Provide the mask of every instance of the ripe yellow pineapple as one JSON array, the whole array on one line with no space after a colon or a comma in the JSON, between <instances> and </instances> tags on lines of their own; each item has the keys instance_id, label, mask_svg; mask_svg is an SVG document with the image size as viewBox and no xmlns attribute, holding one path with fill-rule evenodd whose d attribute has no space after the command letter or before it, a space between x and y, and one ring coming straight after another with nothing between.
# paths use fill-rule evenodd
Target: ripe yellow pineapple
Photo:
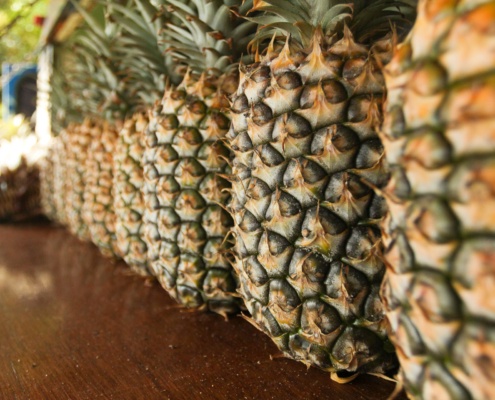
<instances>
[{"instance_id":1,"label":"ripe yellow pineapple","mask_svg":"<svg viewBox=\"0 0 495 400\"><path fill-rule=\"evenodd\" d=\"M401 376L410 397L414 399L495 399L495 302L491 301L495 287L495 0L420 0L417 21L407 40L396 49L395 54L385 73L388 97L382 137L391 171L391 179L385 190L390 213L384 225L387 267L383 291L393 341L401 364Z\"/></svg>"},{"instance_id":2,"label":"ripe yellow pineapple","mask_svg":"<svg viewBox=\"0 0 495 400\"><path fill-rule=\"evenodd\" d=\"M414 16L413 9L398 1L355 1L353 5L331 0L256 1L249 18L260 25L253 46L261 46L266 39L274 38L260 62L242 68L239 88L231 106L233 127L228 136L234 153L232 201L231 207L235 222L236 254L235 268L240 278L242 295L256 325L268 334L287 356L331 372L334 379L339 374L386 371L397 365L393 349L387 338L383 306L379 298L379 290L385 267L382 261L379 221L384 212L384 202L371 188L385 184L387 175L382 166L382 147L375 128L380 122L384 83L380 65L388 61L391 54L391 24L401 25Z\"/></svg>"},{"instance_id":3,"label":"ripe yellow pineapple","mask_svg":"<svg viewBox=\"0 0 495 400\"><path fill-rule=\"evenodd\" d=\"M227 180L222 175L228 172L229 151L221 141L228 131L230 122L224 111L229 105L226 96L233 93L237 86L237 73L231 58L239 55L246 47L253 24L236 18L224 1L217 0L206 3L194 0L187 6L177 1L168 1L172 15L182 22L182 26L168 24L169 44L174 57L188 67L189 71L180 85L166 89L162 102L153 110L147 132L145 166L147 209L146 221L147 227L146 233L152 270L166 290L182 305L213 311L223 315L237 311L240 303L235 291L237 286L229 258L229 243L225 239L233 222L224 207L229 198ZM230 1L239 6L242 1Z\"/></svg>"}]
</instances>

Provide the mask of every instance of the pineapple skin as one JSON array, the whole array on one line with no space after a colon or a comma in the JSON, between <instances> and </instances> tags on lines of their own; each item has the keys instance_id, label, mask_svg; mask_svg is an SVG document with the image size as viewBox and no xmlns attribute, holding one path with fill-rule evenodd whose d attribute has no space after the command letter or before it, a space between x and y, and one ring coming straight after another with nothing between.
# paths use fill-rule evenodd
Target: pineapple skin
<instances>
[{"instance_id":1,"label":"pineapple skin","mask_svg":"<svg viewBox=\"0 0 495 400\"><path fill-rule=\"evenodd\" d=\"M232 220L225 207L230 197L226 189L231 188L224 176L228 171L229 151L221 141L229 130L230 120L222 111L229 106L224 93L219 87L219 82L230 82L231 92L235 90L234 77L208 77L204 73L199 79L188 73L180 86L167 89L162 100L151 113L149 126L146 132L145 170L146 234L152 271L166 291L183 306L216 312L225 316L239 311L239 301L235 293L237 285L230 262L229 243L226 238L232 225Z\"/></svg>"},{"instance_id":2,"label":"pineapple skin","mask_svg":"<svg viewBox=\"0 0 495 400\"><path fill-rule=\"evenodd\" d=\"M495 395L495 305L493 298L495 283L495 1L478 0L453 1L420 0L417 21L404 44L399 45L391 62L385 69L388 97L384 124L381 135L392 177L384 191L390 211L383 225L387 268L382 290L391 329L391 339L395 345L401 366L401 379L411 399L494 399Z\"/></svg>"},{"instance_id":3,"label":"pineapple skin","mask_svg":"<svg viewBox=\"0 0 495 400\"><path fill-rule=\"evenodd\" d=\"M91 142L86 163L86 185L84 193L83 219L88 227L92 241L106 257L121 257L116 236L116 216L114 208L113 177L114 154L118 138L118 128L107 122L96 121L91 131Z\"/></svg>"},{"instance_id":4,"label":"pineapple skin","mask_svg":"<svg viewBox=\"0 0 495 400\"><path fill-rule=\"evenodd\" d=\"M53 221L56 219L55 188L54 175L54 159L55 155L54 146L54 140L53 138L49 146L48 146L46 155L40 160L40 198L42 213L49 219Z\"/></svg>"},{"instance_id":5,"label":"pineapple skin","mask_svg":"<svg viewBox=\"0 0 495 400\"><path fill-rule=\"evenodd\" d=\"M67 143L66 147L65 174L65 181L64 181L66 193L65 204L65 213L67 220L67 225L71 233L75 235L82 240L90 240L90 235L88 227L83 218L84 191L87 183L86 180L87 175L85 165L91 140L91 131L93 124L90 119L86 119L82 124L75 124L68 127L66 131L66 137Z\"/></svg>"},{"instance_id":6,"label":"pineapple skin","mask_svg":"<svg viewBox=\"0 0 495 400\"><path fill-rule=\"evenodd\" d=\"M384 200L374 193L371 186L381 187L386 181L387 174L381 163L383 150L375 128L381 122L380 103L383 96L384 82L378 63L368 47L355 42L350 31L346 27L342 39L324 45L317 37L308 51L291 51L288 42L280 52L270 49L262 62L243 68L237 93L232 102L232 128L228 136L234 155L231 211L234 218L233 233L236 239L236 261L234 265L240 281L240 292L256 326L268 334L286 356L330 372L334 378L337 372L356 373L388 371L396 366L396 359L387 337L383 306L379 297L379 290L385 267L381 258L381 243L378 222L384 213ZM381 41L372 50L385 63L391 50L389 41Z\"/></svg>"},{"instance_id":7,"label":"pineapple skin","mask_svg":"<svg viewBox=\"0 0 495 400\"><path fill-rule=\"evenodd\" d=\"M72 129L73 125L71 123L67 128L60 131L59 135L55 136L53 142L53 176L54 188L53 193L55 209L55 221L62 225L67 225L68 222L65 205L68 194L68 189L66 183L68 178L67 171L67 162L68 130Z\"/></svg>"},{"instance_id":8,"label":"pineapple skin","mask_svg":"<svg viewBox=\"0 0 495 400\"><path fill-rule=\"evenodd\" d=\"M150 275L147 253L148 249L144 237L144 218L145 209L144 196L142 192L144 184L143 167L142 159L144 152L144 131L148 123L147 115L141 113L136 113L125 120L122 128L119 133L119 137L115 148L113 178L115 221L115 228L118 250L124 260L136 274L146 276Z\"/></svg>"}]
</instances>

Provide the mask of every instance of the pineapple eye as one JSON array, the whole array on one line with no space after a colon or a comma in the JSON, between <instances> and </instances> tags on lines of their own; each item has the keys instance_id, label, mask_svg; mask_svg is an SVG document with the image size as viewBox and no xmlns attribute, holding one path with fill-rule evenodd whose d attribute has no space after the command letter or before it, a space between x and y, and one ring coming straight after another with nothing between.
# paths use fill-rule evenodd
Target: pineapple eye
<instances>
[{"instance_id":1,"label":"pineapple eye","mask_svg":"<svg viewBox=\"0 0 495 400\"><path fill-rule=\"evenodd\" d=\"M195 101L187 105L187 107L191 112L195 114L202 115L206 113L206 109L205 104L201 101Z\"/></svg>"},{"instance_id":2,"label":"pineapple eye","mask_svg":"<svg viewBox=\"0 0 495 400\"><path fill-rule=\"evenodd\" d=\"M271 146L267 144L268 145L263 145L259 154L261 159L263 163L269 166L273 166L280 165L283 161L284 163L284 157L276 150Z\"/></svg>"},{"instance_id":3,"label":"pineapple eye","mask_svg":"<svg viewBox=\"0 0 495 400\"><path fill-rule=\"evenodd\" d=\"M228 95L235 93L238 87L238 75L236 74L231 74L226 78L225 78L221 84L221 90Z\"/></svg>"},{"instance_id":4,"label":"pineapple eye","mask_svg":"<svg viewBox=\"0 0 495 400\"><path fill-rule=\"evenodd\" d=\"M246 210L245 211L244 215L239 225L239 227L245 232L253 232L259 229L260 229L261 225L260 224L252 213Z\"/></svg>"},{"instance_id":5,"label":"pineapple eye","mask_svg":"<svg viewBox=\"0 0 495 400\"><path fill-rule=\"evenodd\" d=\"M178 100L182 100L186 97L186 93L184 91L180 90L177 90L171 93L171 97L172 99L177 101Z\"/></svg>"},{"instance_id":6,"label":"pineapple eye","mask_svg":"<svg viewBox=\"0 0 495 400\"><path fill-rule=\"evenodd\" d=\"M230 125L230 121L226 116L221 113L217 112L213 112L211 116L213 122L219 129L224 130L228 129Z\"/></svg>"},{"instance_id":7,"label":"pineapple eye","mask_svg":"<svg viewBox=\"0 0 495 400\"><path fill-rule=\"evenodd\" d=\"M184 140L190 145L196 145L200 143L201 143L202 139L201 135L199 133L196 129L187 127L189 128L185 128L179 133L178 137Z\"/></svg>"},{"instance_id":8,"label":"pineapple eye","mask_svg":"<svg viewBox=\"0 0 495 400\"><path fill-rule=\"evenodd\" d=\"M249 103L247 97L243 94L235 97L231 108L233 112L241 114L249 109Z\"/></svg>"},{"instance_id":9,"label":"pineapple eye","mask_svg":"<svg viewBox=\"0 0 495 400\"><path fill-rule=\"evenodd\" d=\"M285 126L287 133L291 136L295 138L301 138L305 137L310 134L312 131L310 123L302 117L296 114L291 114L287 119Z\"/></svg>"},{"instance_id":10,"label":"pineapple eye","mask_svg":"<svg viewBox=\"0 0 495 400\"><path fill-rule=\"evenodd\" d=\"M364 67L366 64L366 59L364 58L355 58L347 61L344 66L343 70L342 75L346 80L351 80L359 76L363 71Z\"/></svg>"},{"instance_id":11,"label":"pineapple eye","mask_svg":"<svg viewBox=\"0 0 495 400\"><path fill-rule=\"evenodd\" d=\"M278 202L282 216L288 217L299 214L301 211L301 206L299 202L295 198L288 194L282 192L278 201Z\"/></svg>"},{"instance_id":12,"label":"pineapple eye","mask_svg":"<svg viewBox=\"0 0 495 400\"><path fill-rule=\"evenodd\" d=\"M245 269L247 274L249 278L256 286L266 284L269 280L269 278L266 271L263 267L261 263L254 257L250 257L245 263L244 269Z\"/></svg>"},{"instance_id":13,"label":"pineapple eye","mask_svg":"<svg viewBox=\"0 0 495 400\"><path fill-rule=\"evenodd\" d=\"M384 149L382 144L380 140L376 139L371 139L362 144L356 159L356 167L361 169L370 168L375 165L379 161L383 154Z\"/></svg>"},{"instance_id":14,"label":"pineapple eye","mask_svg":"<svg viewBox=\"0 0 495 400\"><path fill-rule=\"evenodd\" d=\"M405 117L401 106L396 105L389 109L385 116L383 128L385 134L392 138L397 138L401 137L404 133L406 126Z\"/></svg>"},{"instance_id":15,"label":"pineapple eye","mask_svg":"<svg viewBox=\"0 0 495 400\"><path fill-rule=\"evenodd\" d=\"M282 236L276 233L269 231L267 231L268 236L267 239L269 250L272 255L278 255L282 253L287 247L290 247L290 243Z\"/></svg>"},{"instance_id":16,"label":"pineapple eye","mask_svg":"<svg viewBox=\"0 0 495 400\"><path fill-rule=\"evenodd\" d=\"M300 76L296 73L292 71L289 71L284 73L279 77L277 79L277 83L282 89L289 90L297 88L303 85Z\"/></svg>"},{"instance_id":17,"label":"pineapple eye","mask_svg":"<svg viewBox=\"0 0 495 400\"><path fill-rule=\"evenodd\" d=\"M303 89L300 100L300 105L302 109L307 109L312 107L316 101L317 93L314 86L307 86Z\"/></svg>"},{"instance_id":18,"label":"pineapple eye","mask_svg":"<svg viewBox=\"0 0 495 400\"><path fill-rule=\"evenodd\" d=\"M273 115L272 111L267 105L260 103L258 103L253 107L252 112L252 116L253 122L257 124L259 126L261 126L267 123L273 119Z\"/></svg>"},{"instance_id":19,"label":"pineapple eye","mask_svg":"<svg viewBox=\"0 0 495 400\"><path fill-rule=\"evenodd\" d=\"M265 66L262 67L257 69L257 70L249 77L257 83L259 83L269 79L270 75L270 68Z\"/></svg>"},{"instance_id":20,"label":"pineapple eye","mask_svg":"<svg viewBox=\"0 0 495 400\"><path fill-rule=\"evenodd\" d=\"M307 159L302 159L300 163L301 167L301 172L305 182L310 183L315 183L326 177L327 173L319 166L315 163Z\"/></svg>"},{"instance_id":21,"label":"pineapple eye","mask_svg":"<svg viewBox=\"0 0 495 400\"><path fill-rule=\"evenodd\" d=\"M347 188L352 195L353 197L358 199L369 194L371 192L371 188L364 184L358 176L351 174L349 174L346 179L345 181Z\"/></svg>"},{"instance_id":22,"label":"pineapple eye","mask_svg":"<svg viewBox=\"0 0 495 400\"><path fill-rule=\"evenodd\" d=\"M326 100L331 104L335 104L340 103L344 101L348 98L346 89L341 83L335 80L330 80L322 82L322 89L325 95Z\"/></svg>"},{"instance_id":23,"label":"pineapple eye","mask_svg":"<svg viewBox=\"0 0 495 400\"><path fill-rule=\"evenodd\" d=\"M176 116L172 114L170 114L165 117L161 119L160 124L165 130L171 130L177 128L178 124L178 121Z\"/></svg>"},{"instance_id":24,"label":"pineapple eye","mask_svg":"<svg viewBox=\"0 0 495 400\"><path fill-rule=\"evenodd\" d=\"M447 84L447 73L438 63L428 62L423 65L415 71L411 80L410 83L412 90L421 95L430 96L440 92L440 91L444 90Z\"/></svg>"},{"instance_id":25,"label":"pineapple eye","mask_svg":"<svg viewBox=\"0 0 495 400\"><path fill-rule=\"evenodd\" d=\"M366 120L368 116L372 103L372 100L365 96L357 97L351 99L348 109L348 120L351 122L361 122Z\"/></svg>"},{"instance_id":26,"label":"pineapple eye","mask_svg":"<svg viewBox=\"0 0 495 400\"><path fill-rule=\"evenodd\" d=\"M269 187L266 183L261 180L257 178L252 178L249 186L247 190L247 196L256 200L263 198L271 194L271 191Z\"/></svg>"},{"instance_id":27,"label":"pineapple eye","mask_svg":"<svg viewBox=\"0 0 495 400\"><path fill-rule=\"evenodd\" d=\"M359 138L354 131L342 125L337 125L335 130L332 134L331 140L332 144L335 148L341 152L345 152L350 150L356 147L359 143Z\"/></svg>"},{"instance_id":28,"label":"pineapple eye","mask_svg":"<svg viewBox=\"0 0 495 400\"><path fill-rule=\"evenodd\" d=\"M242 132L231 142L231 146L234 151L239 151L244 152L249 150L253 148L253 145L251 140L247 132Z\"/></svg>"}]
</instances>

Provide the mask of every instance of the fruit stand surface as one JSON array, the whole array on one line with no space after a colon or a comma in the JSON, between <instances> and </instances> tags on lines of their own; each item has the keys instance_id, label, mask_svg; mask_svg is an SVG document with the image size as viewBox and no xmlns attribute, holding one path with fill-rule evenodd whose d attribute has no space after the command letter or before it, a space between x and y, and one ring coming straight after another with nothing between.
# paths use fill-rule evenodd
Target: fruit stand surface
<instances>
[{"instance_id":1,"label":"fruit stand surface","mask_svg":"<svg viewBox=\"0 0 495 400\"><path fill-rule=\"evenodd\" d=\"M130 274L123 263L103 258L92 244L80 242L63 230L40 220L16 225L0 225L0 399L7 399L230 399L305 399L360 400L386 399L393 392L394 384L371 376L363 376L346 385L331 382L327 373L281 357L271 340L240 317L233 317L227 322L219 316L181 310L156 283Z\"/></svg>"}]
</instances>

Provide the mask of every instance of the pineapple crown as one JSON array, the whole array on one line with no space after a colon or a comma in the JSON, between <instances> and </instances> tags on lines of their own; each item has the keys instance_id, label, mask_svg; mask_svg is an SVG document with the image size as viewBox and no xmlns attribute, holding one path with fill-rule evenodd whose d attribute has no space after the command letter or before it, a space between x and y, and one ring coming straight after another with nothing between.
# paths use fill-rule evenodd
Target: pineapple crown
<instances>
[{"instance_id":1,"label":"pineapple crown","mask_svg":"<svg viewBox=\"0 0 495 400\"><path fill-rule=\"evenodd\" d=\"M257 24L259 29L250 45L256 47L275 36L284 38L289 37L304 48L309 47L316 32L321 31L324 38L331 38L337 35L343 35L346 25L357 40L362 43L371 41L382 36L391 31L391 26L395 25L398 29L410 27L415 17L417 0L355 0L351 2L339 0L254 0L253 6L247 13L245 18Z\"/></svg>"},{"instance_id":2,"label":"pineapple crown","mask_svg":"<svg viewBox=\"0 0 495 400\"><path fill-rule=\"evenodd\" d=\"M123 87L117 73L118 68L114 59L115 53L112 47L120 27L105 18L104 13L104 7L100 4L89 11L80 6L77 2L73 2L74 6L82 16L85 23L65 42L55 49L55 61L52 90L53 109L58 111L58 115L54 115L53 121L56 128L72 120L79 121L82 115L97 115L112 119L118 118L129 105L124 100L122 92Z\"/></svg>"},{"instance_id":3,"label":"pineapple crown","mask_svg":"<svg viewBox=\"0 0 495 400\"><path fill-rule=\"evenodd\" d=\"M129 89L129 96L142 105L150 105L162 95L167 81L177 83L181 80L181 76L175 68L174 61L170 54L166 52L161 43L161 27L171 20L171 15L163 10L159 10L147 0L132 0L130 5L125 6L114 2L109 2L107 8L108 18L114 21L122 28L116 42L117 59L125 76L126 85Z\"/></svg>"},{"instance_id":4,"label":"pineapple crown","mask_svg":"<svg viewBox=\"0 0 495 400\"><path fill-rule=\"evenodd\" d=\"M173 21L173 16L165 10L160 10L151 4L150 0L98 0L91 10L84 8L76 0L70 0L85 22L78 29L56 52L57 58L61 59L54 75L56 97L69 120L78 120L80 115L96 115L111 119L122 119L125 115L153 104L162 95L167 82L178 83L182 78L176 69L176 64L171 54L166 52L162 39L162 27L168 22Z\"/></svg>"},{"instance_id":5,"label":"pineapple crown","mask_svg":"<svg viewBox=\"0 0 495 400\"><path fill-rule=\"evenodd\" d=\"M163 0L168 9L182 24L167 23L165 30L167 37L165 41L169 46L169 51L175 60L185 66L194 73L200 74L206 71L220 74L225 72L242 58L242 54L247 54L247 47L254 34L255 26L253 22L238 18L239 14L246 13L252 5L252 0L211 0L207 1L199 0L192 0L187 4L178 0Z\"/></svg>"}]
</instances>

